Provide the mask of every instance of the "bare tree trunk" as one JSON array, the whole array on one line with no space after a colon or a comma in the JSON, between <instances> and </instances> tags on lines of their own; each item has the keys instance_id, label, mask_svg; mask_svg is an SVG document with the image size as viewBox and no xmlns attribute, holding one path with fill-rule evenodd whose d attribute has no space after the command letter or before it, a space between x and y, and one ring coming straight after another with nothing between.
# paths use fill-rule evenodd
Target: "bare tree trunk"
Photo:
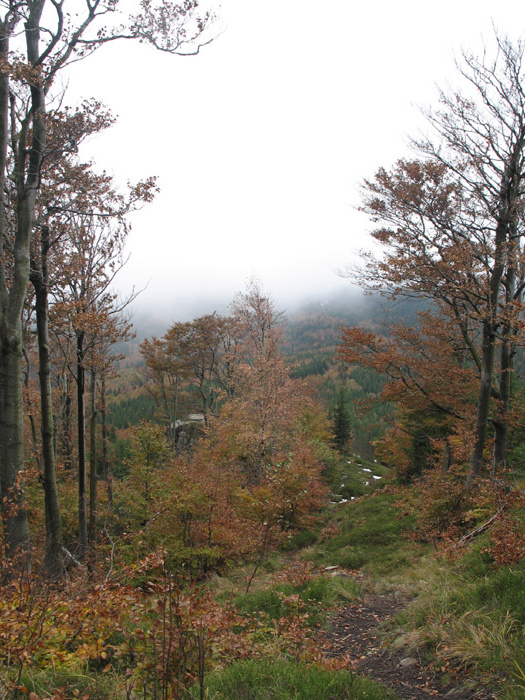
<instances>
[{"instance_id":1,"label":"bare tree trunk","mask_svg":"<svg viewBox=\"0 0 525 700\"><path fill-rule=\"evenodd\" d=\"M101 379L100 398L101 417L102 439L102 455L103 477L106 484L108 503L111 507L113 504L113 500L112 479L109 468L108 449L108 435L107 418L106 395L106 374L103 370Z\"/></svg>"},{"instance_id":2,"label":"bare tree trunk","mask_svg":"<svg viewBox=\"0 0 525 700\"><path fill-rule=\"evenodd\" d=\"M67 368L64 373L65 378L63 407L62 412L62 449L64 461L64 467L67 473L71 473L73 466L73 442L71 433L72 429L72 399L69 392L69 383L67 377Z\"/></svg>"},{"instance_id":3,"label":"bare tree trunk","mask_svg":"<svg viewBox=\"0 0 525 700\"><path fill-rule=\"evenodd\" d=\"M0 386L1 496L6 556L10 558L21 556L26 568L30 568L29 538L24 484L22 474L24 466L22 380L22 332L21 315L30 274L29 247L33 224L34 209L39 183L39 174L46 141L45 100L43 87L39 79L35 77L35 82L30 84L31 108L21 127L15 158L15 181L17 193L17 217L13 251L13 264L9 288L5 278L4 245L6 226L3 202L0 211L0 315L1 353ZM0 78L0 184L3 200L5 195L5 175L7 159L9 104L9 76L4 72ZM43 4L42 0L32 3L25 26L28 65L36 65L39 57L39 27ZM8 37L17 21L5 19L1 26L0 57L9 66Z\"/></svg>"},{"instance_id":4,"label":"bare tree trunk","mask_svg":"<svg viewBox=\"0 0 525 700\"><path fill-rule=\"evenodd\" d=\"M2 359L0 367L0 393L2 401L0 408L0 434L2 465L1 478L1 491L5 552L8 559L19 559L24 568L30 568L29 535L23 476L24 461L23 426L22 368L21 335L8 333L2 327Z\"/></svg>"},{"instance_id":5,"label":"bare tree trunk","mask_svg":"<svg viewBox=\"0 0 525 700\"><path fill-rule=\"evenodd\" d=\"M525 134L523 126L504 169L499 192L498 211L494 245L494 261L489 283L490 288L488 301L489 307L486 311L486 317L483 322L483 328L480 389L479 393L475 439L470 461L470 473L467 480L468 486L481 474L483 464L483 455L494 371L495 343L498 328L502 323L499 313L500 296L502 281L509 258L510 235L515 229L515 224L518 211L519 188L522 171L522 160Z\"/></svg>"},{"instance_id":6,"label":"bare tree trunk","mask_svg":"<svg viewBox=\"0 0 525 700\"><path fill-rule=\"evenodd\" d=\"M40 394L43 471L43 480L45 500L46 543L45 564L48 574L53 577L60 575L62 568L60 557L61 553L62 539L59 501L56 477L55 450L54 440L55 436L52 400L48 321L49 317L48 292L49 279L48 268L49 234L47 227L43 227L41 234L41 270L32 269L31 280L36 294L36 317L38 341Z\"/></svg>"},{"instance_id":7,"label":"bare tree trunk","mask_svg":"<svg viewBox=\"0 0 525 700\"><path fill-rule=\"evenodd\" d=\"M505 468L506 463L508 425L508 415L510 407L511 395L511 376L513 371L514 357L514 353L513 344L510 338L506 337L503 342L501 350L499 396L497 417L493 421L495 430L493 464L492 470L494 475L497 471Z\"/></svg>"},{"instance_id":8,"label":"bare tree trunk","mask_svg":"<svg viewBox=\"0 0 525 700\"><path fill-rule=\"evenodd\" d=\"M88 537L90 544L92 553L94 553L95 547L97 500L97 464L96 441L97 412L96 407L96 371L92 369L91 376L91 386L90 393L91 401L90 424L90 432L89 487L89 520Z\"/></svg>"},{"instance_id":9,"label":"bare tree trunk","mask_svg":"<svg viewBox=\"0 0 525 700\"><path fill-rule=\"evenodd\" d=\"M79 537L79 546L81 558L86 555L88 543L87 523L86 500L86 476L85 453L85 414L84 405L85 383L84 352L83 346L84 338L84 333L80 331L77 335L77 372L76 376L77 392L77 411L78 433L78 515Z\"/></svg>"},{"instance_id":10,"label":"bare tree trunk","mask_svg":"<svg viewBox=\"0 0 525 700\"><path fill-rule=\"evenodd\" d=\"M489 410L492 391L492 384L494 364L495 346L495 335L492 328L492 324L485 320L483 328L483 334L480 385L478 397L476 426L474 443L470 459L470 472L467 481L468 486L481 475L483 464L483 456L486 438L486 430L489 414Z\"/></svg>"},{"instance_id":11,"label":"bare tree trunk","mask_svg":"<svg viewBox=\"0 0 525 700\"><path fill-rule=\"evenodd\" d=\"M8 292L5 278L3 242L6 224L2 205L1 216L1 274L2 358L1 401L2 419L0 439L2 443L2 512L4 523L6 554L11 558L21 554L29 569L30 563L28 525L22 471L24 467L22 388L22 340L21 315L29 280L30 268L29 254L36 198L39 187L40 170L46 143L45 97L42 80L35 75L34 82L29 81L31 108L22 124L15 152L15 181L17 193L17 221L13 252L13 268ZM45 0L36 0L31 4L25 24L25 35L28 64L37 66L39 60L40 22ZM9 98L9 84L7 74L0 77L0 148L1 190L4 194L8 130ZM0 44L0 54L8 63L8 28L4 22Z\"/></svg>"},{"instance_id":12,"label":"bare tree trunk","mask_svg":"<svg viewBox=\"0 0 525 700\"><path fill-rule=\"evenodd\" d=\"M27 417L29 421L31 434L32 446L32 456L35 461L38 472L43 475L41 455L41 447L39 443L37 426L34 413L34 408L30 398L29 389L31 368L29 358L24 346L22 351L23 359L23 363L25 363L25 368L23 365L23 395L25 392L24 401L24 413ZM26 330L23 326L22 337L25 338L26 334Z\"/></svg>"},{"instance_id":13,"label":"bare tree trunk","mask_svg":"<svg viewBox=\"0 0 525 700\"><path fill-rule=\"evenodd\" d=\"M507 270L504 282L506 295L506 311L502 331L502 341L500 363L499 390L499 403L497 417L494 422L495 432L493 463L493 474L506 467L508 425L512 396L512 384L516 347L516 335L518 331L518 325L516 315L517 304L520 300L521 294L517 289L518 248L516 243L517 239L515 221L513 221L510 230L509 242L507 248Z\"/></svg>"}]
</instances>

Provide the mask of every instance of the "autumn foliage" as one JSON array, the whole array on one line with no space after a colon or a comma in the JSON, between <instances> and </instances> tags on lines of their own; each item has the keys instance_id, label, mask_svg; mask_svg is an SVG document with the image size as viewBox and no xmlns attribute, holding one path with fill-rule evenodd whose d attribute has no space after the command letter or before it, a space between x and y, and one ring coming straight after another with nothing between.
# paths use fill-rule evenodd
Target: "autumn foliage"
<instances>
[{"instance_id":1,"label":"autumn foliage","mask_svg":"<svg viewBox=\"0 0 525 700\"><path fill-rule=\"evenodd\" d=\"M238 300L231 318L206 317L184 327L184 336L199 339L196 347L182 343L181 326L169 332L173 344L163 345L163 373L170 359L167 351L177 349L181 389L186 388L188 401L205 401L206 422L187 445L175 444L166 413L163 421L142 421L127 431L129 450L119 478L113 479L111 491L97 487L98 527L88 558L79 556L76 528L76 485L74 476L59 459L58 470L63 520L64 572L60 584L38 577L9 578L10 568L5 567L0 636L4 645L5 693L29 693L28 679L55 672L55 699L69 697L85 668L95 669L109 683L117 668L127 696L182 698L188 685L202 683L204 668L235 659L266 656L268 646L302 658L315 652L305 603L296 594L282 597L283 616L275 621L239 615L230 604L219 605L200 585L213 572L225 572L232 563L249 563L246 585L249 589L263 559L301 529L312 527L327 499L327 487L321 477L330 434L327 418L302 381L291 379L280 349L281 327L270 300L255 287ZM38 564L45 542L34 536L34 561ZM32 489L27 492L36 509L42 507L42 493ZM152 385L156 380L151 355L146 352ZM102 689L87 689L84 697L103 697ZM31 528L38 532L39 517L37 509L30 519ZM305 570L296 583L303 586L313 574ZM159 395L159 408L167 406Z\"/></svg>"},{"instance_id":2,"label":"autumn foliage","mask_svg":"<svg viewBox=\"0 0 525 700\"><path fill-rule=\"evenodd\" d=\"M139 449L132 457L127 485L132 487L134 495L127 491L117 496L134 515L127 529L141 531L137 537L147 547L169 542L171 555L189 567L206 570L252 553L265 553L299 528L309 526L326 498L326 488L321 479L323 464L318 446L330 438L327 421L301 381L291 379L279 349L279 329L271 303L256 289L252 289L231 319L220 319L214 316L196 319L195 328L206 328L211 345L205 353L204 342L194 365L197 350L192 349L188 358L179 339L177 347L179 368L193 366L185 375L192 388L196 377L199 381L199 396L217 396L206 404L207 419L203 434L190 451L183 449L177 454L170 453L161 465L155 466L141 446L147 434L155 434L155 448L149 448L149 454L166 453L168 441L158 426L141 424L132 432ZM142 344L153 382L162 389L158 405L166 407L162 394L167 395L168 384L159 380L151 352L152 344ZM167 351L175 326L166 335L162 363L165 373L171 358ZM236 327L235 348L229 342L225 347L223 331L227 327L229 339ZM192 324L185 324L185 337L192 333Z\"/></svg>"},{"instance_id":3,"label":"autumn foliage","mask_svg":"<svg viewBox=\"0 0 525 700\"><path fill-rule=\"evenodd\" d=\"M128 27L102 29L90 41L82 37L96 17L112 15L119 2L86 2L84 24L64 23L63 2L50 2L50 15L42 15L45 2L12 2L3 20L6 37L26 25L27 64L8 52L6 39L0 47L4 123L2 183L0 307L0 401L2 549L0 568L0 697L105 698L183 698L192 684L204 698L204 672L237 659L288 656L295 660L318 659L308 588L314 578L326 580L308 564L293 561L275 577L284 588L273 592L275 614L243 610L233 597L214 600L205 583L240 564L245 602L266 558L300 534L312 540L328 495L326 463L346 454L355 424L342 389L357 364L383 379L377 401L394 406L390 425L374 448L376 457L395 469L397 505L414 525L409 537L455 555L475 536L488 532L482 553L494 568L518 564L525 557L523 495L509 480L512 447L518 467L524 407L517 388L523 340L525 127L525 99L520 73L524 49L497 37L498 57L493 65L466 55L463 71L477 99L442 93L440 109L428 114L436 136L417 144L418 158L401 160L364 181L362 207L376 227L371 234L382 253L368 256L356 277L370 290L426 302L415 322L344 328L337 357L303 357L304 377L309 363L320 371L309 384L283 354L283 317L255 281L233 299L229 312L174 322L161 337L140 342L140 367L121 394L112 383L123 354L117 344L133 339L131 323L121 314L135 295L121 301L111 286L122 264L130 212L151 200L157 191L154 177L132 185L122 194L109 176L80 161L77 145L114 121L102 104L88 100L78 109L45 110L48 91L60 67L117 38L135 38L176 54L200 37L212 18L198 15L198 1L145 3ZM116 403L132 394L151 409L146 418L118 430L108 425L109 384ZM342 388L334 415L335 437L314 393L328 378ZM321 530L320 544L344 538L347 563L363 556L347 540L342 517ZM96 679L91 687L80 688L90 673ZM42 17L55 29L42 30ZM352 524L366 534L365 523Z\"/></svg>"}]
</instances>

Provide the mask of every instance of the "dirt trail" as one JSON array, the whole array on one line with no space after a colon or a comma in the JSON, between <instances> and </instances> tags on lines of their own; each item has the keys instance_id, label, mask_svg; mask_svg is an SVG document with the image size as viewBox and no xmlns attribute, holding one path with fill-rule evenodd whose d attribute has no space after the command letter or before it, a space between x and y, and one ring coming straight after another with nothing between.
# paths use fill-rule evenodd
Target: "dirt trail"
<instances>
[{"instance_id":1,"label":"dirt trail","mask_svg":"<svg viewBox=\"0 0 525 700\"><path fill-rule=\"evenodd\" d=\"M363 600L341 610L331 619L331 630L325 634L325 654L330 657L347 656L349 660L349 667L361 675L369 677L392 689L403 700L429 700L429 698L448 698L452 700L497 700L497 696L482 689L469 688L460 678L455 678L452 683L449 676L431 670L421 664L421 660L381 645L380 627L384 624L405 606L406 601L393 594L377 595L369 595Z\"/></svg>"}]
</instances>

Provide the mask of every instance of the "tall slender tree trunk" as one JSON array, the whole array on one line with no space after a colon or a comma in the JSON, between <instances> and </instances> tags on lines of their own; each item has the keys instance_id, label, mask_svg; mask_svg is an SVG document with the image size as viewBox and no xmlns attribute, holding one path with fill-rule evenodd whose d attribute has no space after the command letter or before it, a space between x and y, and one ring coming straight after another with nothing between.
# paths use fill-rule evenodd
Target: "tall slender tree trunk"
<instances>
[{"instance_id":1,"label":"tall slender tree trunk","mask_svg":"<svg viewBox=\"0 0 525 700\"><path fill-rule=\"evenodd\" d=\"M499 393L499 402L497 415L494 421L495 433L493 464L493 474L506 467L508 425L512 394L512 382L516 349L515 344L515 339L518 328L515 309L517 301L516 297L517 277L517 252L515 226L511 226L508 248L508 258L507 271L505 279L506 303L506 312L502 329L502 338L500 362Z\"/></svg>"},{"instance_id":2,"label":"tall slender tree trunk","mask_svg":"<svg viewBox=\"0 0 525 700\"><path fill-rule=\"evenodd\" d=\"M498 400L497 412L493 421L495 434L494 437L494 446L492 470L493 475L506 466L507 441L508 431L508 420L511 398L511 388L514 359L514 345L511 338L509 324L506 324L507 328L505 330L501 348Z\"/></svg>"},{"instance_id":3,"label":"tall slender tree trunk","mask_svg":"<svg viewBox=\"0 0 525 700\"><path fill-rule=\"evenodd\" d=\"M36 317L38 341L40 397L41 403L41 419L43 475L45 502L46 542L45 565L49 576L59 576L62 570L61 559L62 534L61 529L59 499L56 478L55 449L55 433L52 400L50 352L49 347L49 305L48 300L49 278L48 266L49 234L47 227L43 227L41 234L41 258L39 270L33 269L31 273L31 280L35 290L36 302Z\"/></svg>"},{"instance_id":4,"label":"tall slender tree trunk","mask_svg":"<svg viewBox=\"0 0 525 700\"><path fill-rule=\"evenodd\" d=\"M9 287L6 281L4 246L6 227L3 201L0 211L0 339L0 384L1 498L6 554L8 558L21 557L25 567L30 568L29 536L23 477L24 459L22 383L22 332L21 315L29 280L30 269L29 254L36 198L39 186L40 169L46 142L45 95L41 81L37 77L30 87L31 110L23 121L16 150L14 171L17 196L17 218L13 249L13 262ZM9 77L4 71L0 78L0 190L4 199L7 158L9 103ZM31 6L25 24L25 35L28 65L37 65L39 57L40 20L44 5L43 0L36 0ZM14 26L6 20L0 29L0 56L9 66L8 37Z\"/></svg>"},{"instance_id":5,"label":"tall slender tree trunk","mask_svg":"<svg viewBox=\"0 0 525 700\"><path fill-rule=\"evenodd\" d=\"M470 460L470 472L467 481L469 487L481 474L483 466L483 457L486 439L486 431L489 414L494 366L495 350L495 334L492 323L486 319L483 325L483 334L481 360L481 366L480 385L478 398L475 437Z\"/></svg>"},{"instance_id":6,"label":"tall slender tree trunk","mask_svg":"<svg viewBox=\"0 0 525 700\"><path fill-rule=\"evenodd\" d=\"M511 377L510 379L511 366L510 353L507 348L501 348L509 358L501 362L501 370L499 396L499 402L497 414L493 421L494 427L494 446L492 470L493 475L506 467L508 427L508 412L510 401L510 389Z\"/></svg>"},{"instance_id":7,"label":"tall slender tree trunk","mask_svg":"<svg viewBox=\"0 0 525 700\"><path fill-rule=\"evenodd\" d=\"M10 477L10 458L7 448L9 441L9 430L6 420L8 415L7 392L7 379L8 369L7 365L8 349L7 307L8 299L4 253L4 242L6 231L4 197L0 197L0 311L1 315L0 338L0 468L0 501L3 505L9 487ZM7 159L7 151L9 135L8 128L9 100L9 76L0 73L0 191L4 192L5 186L5 174ZM0 38L0 57L7 65L9 46L6 38ZM7 35L7 22L3 22L1 28L2 35ZM2 504L2 518L5 523L5 509Z\"/></svg>"},{"instance_id":8,"label":"tall slender tree trunk","mask_svg":"<svg viewBox=\"0 0 525 700\"><path fill-rule=\"evenodd\" d=\"M31 86L31 111L23 122L17 148L14 154L17 197L17 218L13 249L13 261L9 287L6 281L4 246L6 227L3 200L0 212L0 355L0 391L1 491L6 555L10 558L21 556L28 569L30 565L29 546L29 534L23 477L24 453L22 386L22 310L29 280L29 250L36 197L39 185L39 173L46 141L45 100L42 84L37 80ZM0 190L4 199L7 158L9 103L9 77L4 71L0 78ZM31 7L25 25L25 32L28 64L36 64L39 56L40 19L44 2L35 2ZM13 27L7 20L1 26L0 56L9 66L8 36Z\"/></svg>"},{"instance_id":9,"label":"tall slender tree trunk","mask_svg":"<svg viewBox=\"0 0 525 700\"><path fill-rule=\"evenodd\" d=\"M23 567L29 567L29 535L23 478L24 458L22 377L22 333L21 314L24 292L21 293L24 277L28 277L28 267L22 257L18 272L17 286L8 288L6 280L3 242L5 234L4 197L0 198L0 224L1 228L0 247L1 264L0 269L0 456L0 499L3 525L5 554L8 559L20 558ZM0 82L0 192L4 191L8 130L7 126L9 87L8 76L1 74ZM0 42L0 58L8 61L8 42L3 38ZM18 250L20 250L20 240L18 236Z\"/></svg>"},{"instance_id":10,"label":"tall slender tree trunk","mask_svg":"<svg viewBox=\"0 0 525 700\"><path fill-rule=\"evenodd\" d=\"M483 466L483 455L486 437L486 429L488 420L494 370L495 345L498 329L502 323L499 306L502 282L506 267L509 263L510 234L514 230L516 217L518 216L517 203L519 196L519 188L522 172L522 163L525 134L522 130L514 145L511 155L502 176L499 194L497 221L494 242L494 263L489 282L489 292L488 305L482 331L482 350L480 387L478 401L475 438L470 460L470 471L467 481L467 486L480 476Z\"/></svg>"},{"instance_id":11,"label":"tall slender tree trunk","mask_svg":"<svg viewBox=\"0 0 525 700\"><path fill-rule=\"evenodd\" d=\"M92 553L95 551L97 500L97 461L96 438L97 415L96 404L96 371L92 370L91 375L90 400L90 434L89 481L89 518L88 537Z\"/></svg>"},{"instance_id":12,"label":"tall slender tree trunk","mask_svg":"<svg viewBox=\"0 0 525 700\"><path fill-rule=\"evenodd\" d=\"M29 421L31 434L32 446L32 456L35 461L39 474L43 474L40 443L38 437L38 431L34 413L35 408L32 403L29 397L29 389L31 368L28 355L23 347L23 367L23 384L24 404L24 413ZM26 338L26 328L23 328L21 337Z\"/></svg>"},{"instance_id":13,"label":"tall slender tree trunk","mask_svg":"<svg viewBox=\"0 0 525 700\"><path fill-rule=\"evenodd\" d=\"M110 475L108 452L108 434L107 417L106 394L106 371L102 371L100 394L101 424L102 440L102 455L103 477L106 484L108 503L111 507L113 504L112 476Z\"/></svg>"},{"instance_id":14,"label":"tall slender tree trunk","mask_svg":"<svg viewBox=\"0 0 525 700\"><path fill-rule=\"evenodd\" d=\"M67 373L67 368L64 372L64 390L62 414L62 448L65 472L71 473L73 466L73 454L72 425L72 399L70 393L69 383Z\"/></svg>"},{"instance_id":15,"label":"tall slender tree trunk","mask_svg":"<svg viewBox=\"0 0 525 700\"><path fill-rule=\"evenodd\" d=\"M84 334L82 331L77 334L77 372L76 376L77 394L78 449L78 515L79 537L79 546L81 558L86 555L88 543L87 521L86 498L86 476L85 453L85 409L84 405L85 385L84 350L83 346L84 340Z\"/></svg>"}]
</instances>

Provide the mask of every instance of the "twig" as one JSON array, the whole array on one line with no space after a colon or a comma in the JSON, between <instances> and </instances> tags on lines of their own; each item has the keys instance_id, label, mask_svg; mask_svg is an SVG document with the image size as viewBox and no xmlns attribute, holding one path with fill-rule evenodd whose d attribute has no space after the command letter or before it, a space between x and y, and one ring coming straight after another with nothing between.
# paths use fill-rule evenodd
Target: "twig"
<instances>
[{"instance_id":1,"label":"twig","mask_svg":"<svg viewBox=\"0 0 525 700\"><path fill-rule=\"evenodd\" d=\"M63 553L66 555L66 559L67 561L71 561L75 566L82 568L84 568L84 566L67 548L63 546L62 549Z\"/></svg>"},{"instance_id":2,"label":"twig","mask_svg":"<svg viewBox=\"0 0 525 700\"><path fill-rule=\"evenodd\" d=\"M456 545L458 548L475 537L485 532L503 511L506 507L506 504L503 504L498 510L490 519L467 534L462 537L457 543Z\"/></svg>"}]
</instances>

